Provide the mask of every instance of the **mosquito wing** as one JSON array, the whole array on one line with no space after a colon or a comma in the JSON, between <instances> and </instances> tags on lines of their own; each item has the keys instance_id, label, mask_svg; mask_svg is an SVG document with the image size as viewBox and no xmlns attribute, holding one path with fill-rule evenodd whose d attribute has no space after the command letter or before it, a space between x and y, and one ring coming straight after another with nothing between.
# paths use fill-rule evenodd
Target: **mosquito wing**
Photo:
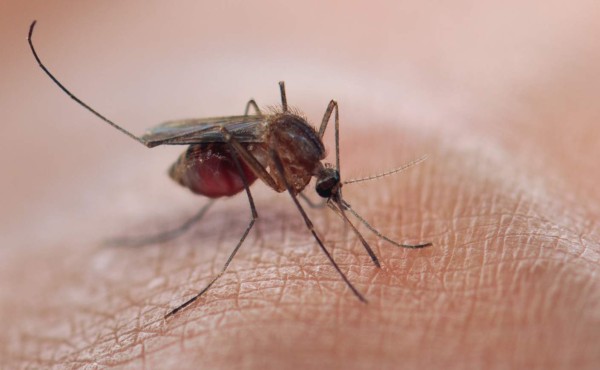
<instances>
[{"instance_id":1,"label":"mosquito wing","mask_svg":"<svg viewBox=\"0 0 600 370\"><path fill-rule=\"evenodd\" d=\"M141 138L148 146L152 147L160 145L182 145L212 142L224 142L220 129L222 126L240 142L261 142L267 126L267 116L263 115L246 115L244 116L233 116L177 120L165 122L148 130Z\"/></svg>"}]
</instances>

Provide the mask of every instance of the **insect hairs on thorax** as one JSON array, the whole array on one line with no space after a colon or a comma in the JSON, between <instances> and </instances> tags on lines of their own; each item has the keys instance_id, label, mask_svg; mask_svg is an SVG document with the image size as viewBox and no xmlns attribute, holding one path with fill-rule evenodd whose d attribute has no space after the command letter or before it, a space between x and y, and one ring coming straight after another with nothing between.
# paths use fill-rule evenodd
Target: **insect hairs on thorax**
<instances>
[{"instance_id":1,"label":"insect hairs on thorax","mask_svg":"<svg viewBox=\"0 0 600 370\"><path fill-rule=\"evenodd\" d=\"M326 156L325 148L317 131L299 113L288 111L273 114L269 119L266 142L268 149L276 152L283 165L286 179L296 193L301 192L310 181L312 177L317 175L323 166L321 162ZM284 181L276 175L275 171L270 172L275 175L275 180L281 187L280 191L285 189ZM268 165L272 170L275 166L268 155L269 161Z\"/></svg>"}]
</instances>

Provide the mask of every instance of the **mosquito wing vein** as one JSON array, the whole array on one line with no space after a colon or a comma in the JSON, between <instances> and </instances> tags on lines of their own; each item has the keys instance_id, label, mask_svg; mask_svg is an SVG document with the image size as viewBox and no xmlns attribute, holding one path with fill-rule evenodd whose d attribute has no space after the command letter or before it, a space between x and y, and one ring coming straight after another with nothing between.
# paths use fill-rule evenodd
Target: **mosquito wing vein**
<instances>
[{"instance_id":1,"label":"mosquito wing vein","mask_svg":"<svg viewBox=\"0 0 600 370\"><path fill-rule=\"evenodd\" d=\"M224 127L240 142L261 142L267 123L267 117L263 115L249 115L247 116L234 116L176 120L165 122L150 129L143 135L141 139L150 146L165 145L181 145L211 142L222 142L223 140L219 130L220 127Z\"/></svg>"}]
</instances>

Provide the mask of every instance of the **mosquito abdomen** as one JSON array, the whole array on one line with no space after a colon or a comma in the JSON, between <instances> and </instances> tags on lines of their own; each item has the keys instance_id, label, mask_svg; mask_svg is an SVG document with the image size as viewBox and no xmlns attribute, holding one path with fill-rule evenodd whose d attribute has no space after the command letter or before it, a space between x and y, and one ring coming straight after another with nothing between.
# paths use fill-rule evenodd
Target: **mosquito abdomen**
<instances>
[{"instance_id":1,"label":"mosquito abdomen","mask_svg":"<svg viewBox=\"0 0 600 370\"><path fill-rule=\"evenodd\" d=\"M244 182L234 160L227 144L223 143L211 143L209 144L197 144L189 146L188 148L171 167L169 171L170 177L183 186L189 188L192 192L212 198L216 198L226 196L232 196L244 190ZM241 166L249 186L258 178L243 161L239 160Z\"/></svg>"}]
</instances>

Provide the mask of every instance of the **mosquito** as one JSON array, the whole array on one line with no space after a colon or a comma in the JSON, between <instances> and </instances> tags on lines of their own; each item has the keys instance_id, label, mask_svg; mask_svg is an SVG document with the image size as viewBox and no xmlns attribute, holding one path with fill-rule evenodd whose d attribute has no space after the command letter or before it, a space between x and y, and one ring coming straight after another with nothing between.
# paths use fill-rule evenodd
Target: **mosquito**
<instances>
[{"instance_id":1,"label":"mosquito","mask_svg":"<svg viewBox=\"0 0 600 370\"><path fill-rule=\"evenodd\" d=\"M333 267L354 295L363 303L368 303L365 298L341 270L315 230L314 226L298 199L303 199L311 207L318 207L302 193L313 177L316 177L315 189L326 205L341 217L360 241L376 267L381 268L379 260L367 241L348 217L348 212L379 238L399 247L415 249L427 247L433 243L401 244L385 236L358 214L342 196L342 185L371 180L399 172L425 159L422 157L403 166L381 174L356 180L341 181L339 147L339 108L335 99L329 102L318 130L314 129L301 114L288 106L284 82L279 82L281 105L275 112L263 113L252 98L246 105L244 115L168 121L148 130L144 135L138 137L102 115L71 93L43 64L34 47L32 37L36 21L32 22L28 35L28 43L39 66L60 89L79 104L108 124L148 148L164 145L189 145L186 150L170 168L169 175L173 180L197 194L210 198L209 202L193 217L176 229L135 241L124 239L116 241L117 244L146 244L166 241L176 237L201 219L216 199L235 195L245 190L251 213L250 220L241 237L218 274L198 293L166 314L164 318L169 318L192 304L207 292L225 272L256 222L258 215L250 187L258 178L277 192L287 192L298 210L307 228ZM335 135L335 166L323 162L326 156L323 137L332 115L334 115ZM249 114L252 107L254 114Z\"/></svg>"}]
</instances>

